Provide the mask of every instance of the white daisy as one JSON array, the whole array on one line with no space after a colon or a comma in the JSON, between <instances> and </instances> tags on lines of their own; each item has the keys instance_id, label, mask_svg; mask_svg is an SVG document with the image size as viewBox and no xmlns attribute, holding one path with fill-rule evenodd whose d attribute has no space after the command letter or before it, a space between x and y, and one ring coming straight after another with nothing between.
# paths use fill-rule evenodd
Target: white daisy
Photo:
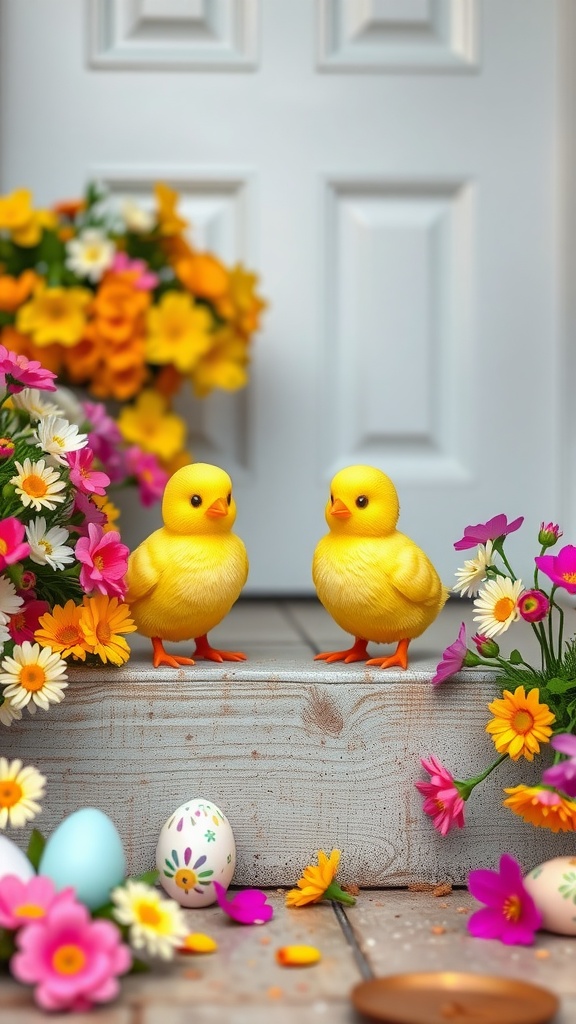
<instances>
[{"instance_id":1,"label":"white daisy","mask_svg":"<svg viewBox=\"0 0 576 1024\"><path fill-rule=\"evenodd\" d=\"M43 419L37 424L36 431L38 442L36 446L52 456L60 464L67 466L66 453L82 449L88 444L88 435L80 433L76 424L71 424L65 419L51 415Z\"/></svg>"},{"instance_id":2,"label":"white daisy","mask_svg":"<svg viewBox=\"0 0 576 1024\"><path fill-rule=\"evenodd\" d=\"M36 564L48 564L54 569L62 569L75 558L73 548L66 544L69 539L69 532L63 527L53 527L47 530L47 524L44 517L39 517L29 523L26 529L26 538L30 546L30 557Z\"/></svg>"},{"instance_id":3,"label":"white daisy","mask_svg":"<svg viewBox=\"0 0 576 1024\"><path fill-rule=\"evenodd\" d=\"M0 724L6 727L10 727L13 721L19 721L22 717L22 712L14 707L11 701L5 698L3 702L0 706Z\"/></svg>"},{"instance_id":4,"label":"white daisy","mask_svg":"<svg viewBox=\"0 0 576 1024\"><path fill-rule=\"evenodd\" d=\"M188 930L183 914L179 906L174 900L161 898L160 893L141 882L129 880L123 885L112 890L113 915L119 923L129 926L129 942L134 949L144 949L151 955L168 959L173 956L174 949L182 945Z\"/></svg>"},{"instance_id":5,"label":"white daisy","mask_svg":"<svg viewBox=\"0 0 576 1024\"><path fill-rule=\"evenodd\" d=\"M66 662L49 647L41 648L39 644L32 644L27 640L20 645L15 645L12 657L8 656L3 659L0 666L0 685L5 686L4 697L9 699L17 710L21 710L27 706L30 713L35 714L37 706L47 711L51 703L60 703L64 698L63 690L68 686L66 672Z\"/></svg>"},{"instance_id":6,"label":"white daisy","mask_svg":"<svg viewBox=\"0 0 576 1024\"><path fill-rule=\"evenodd\" d=\"M0 575L0 624L3 626L8 622L9 618L13 615L20 609L24 602L22 597L17 594L14 584L5 575ZM0 634L0 641L4 642L9 638Z\"/></svg>"},{"instance_id":7,"label":"white daisy","mask_svg":"<svg viewBox=\"0 0 576 1024\"><path fill-rule=\"evenodd\" d=\"M62 410L54 403L45 400L45 393L33 388L27 388L16 394L10 397L15 408L27 412L32 420L38 420L48 415L62 415Z\"/></svg>"},{"instance_id":8,"label":"white daisy","mask_svg":"<svg viewBox=\"0 0 576 1024\"><path fill-rule=\"evenodd\" d=\"M55 399L57 400L61 408L60 415L63 415L68 422L81 426L86 423L87 418L81 403L73 392L66 387L58 386L54 394Z\"/></svg>"},{"instance_id":9,"label":"white daisy","mask_svg":"<svg viewBox=\"0 0 576 1024\"><path fill-rule=\"evenodd\" d=\"M66 247L67 256L65 262L67 267L80 278L86 278L93 283L97 283L112 263L116 251L114 243L98 228L87 228L76 237L67 242Z\"/></svg>"},{"instance_id":10,"label":"white daisy","mask_svg":"<svg viewBox=\"0 0 576 1024\"><path fill-rule=\"evenodd\" d=\"M492 557L493 545L492 541L488 541L485 546L479 545L477 555L474 559L466 560L463 568L457 570L456 575L458 582L453 586L452 590L459 593L463 596L468 593L470 596L479 593L480 585L486 578L486 570L488 566L492 564Z\"/></svg>"},{"instance_id":11,"label":"white daisy","mask_svg":"<svg viewBox=\"0 0 576 1024\"><path fill-rule=\"evenodd\" d=\"M502 633L508 629L511 624L519 618L519 612L517 606L518 599L523 589L523 585L521 580L512 581L509 577L499 577L493 580L489 580L474 602L474 606L479 614L473 616L474 620L479 623L479 632L488 637L493 637Z\"/></svg>"},{"instance_id":12,"label":"white daisy","mask_svg":"<svg viewBox=\"0 0 576 1024\"><path fill-rule=\"evenodd\" d=\"M27 457L22 464L15 460L16 475L10 479L10 483L15 485L16 492L25 507L31 506L38 512L44 507L52 511L56 506L56 504L65 500L65 495L58 493L65 489L66 485L56 470L51 467L46 466L45 460L41 459L34 463Z\"/></svg>"},{"instance_id":13,"label":"white daisy","mask_svg":"<svg viewBox=\"0 0 576 1024\"><path fill-rule=\"evenodd\" d=\"M146 234L151 232L155 226L156 220L155 214L150 210L145 209L130 199L125 199L121 206L121 211L125 224L127 230L136 234Z\"/></svg>"},{"instance_id":14,"label":"white daisy","mask_svg":"<svg viewBox=\"0 0 576 1024\"><path fill-rule=\"evenodd\" d=\"M0 757L0 828L5 828L8 823L13 827L22 827L36 816L41 810L41 806L37 801L43 796L46 779L34 766L23 766L21 759L10 761L4 757Z\"/></svg>"}]
</instances>

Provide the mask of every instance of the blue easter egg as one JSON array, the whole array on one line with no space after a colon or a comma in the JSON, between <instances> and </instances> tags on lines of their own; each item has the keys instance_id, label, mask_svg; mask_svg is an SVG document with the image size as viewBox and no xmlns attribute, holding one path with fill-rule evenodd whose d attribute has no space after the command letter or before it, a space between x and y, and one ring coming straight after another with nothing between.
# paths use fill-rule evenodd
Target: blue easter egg
<instances>
[{"instance_id":1,"label":"blue easter egg","mask_svg":"<svg viewBox=\"0 0 576 1024\"><path fill-rule=\"evenodd\" d=\"M39 873L52 879L59 890L69 886L74 887L78 900L93 910L107 903L112 889L124 880L126 872L126 863L122 843L116 827L107 815L95 808L82 808L64 819L47 841L39 865Z\"/></svg>"}]
</instances>

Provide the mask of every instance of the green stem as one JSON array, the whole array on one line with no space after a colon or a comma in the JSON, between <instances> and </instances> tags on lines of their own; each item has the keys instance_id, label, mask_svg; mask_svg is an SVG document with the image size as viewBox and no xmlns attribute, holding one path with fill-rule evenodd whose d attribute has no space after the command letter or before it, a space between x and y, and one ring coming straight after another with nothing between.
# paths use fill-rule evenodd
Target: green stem
<instances>
[{"instance_id":1,"label":"green stem","mask_svg":"<svg viewBox=\"0 0 576 1024\"><path fill-rule=\"evenodd\" d=\"M507 752L499 756L484 772L479 775L463 781L454 780L454 783L461 797L465 800L467 800L475 787L481 782L485 780L492 771L496 769L508 756Z\"/></svg>"},{"instance_id":2,"label":"green stem","mask_svg":"<svg viewBox=\"0 0 576 1024\"><path fill-rule=\"evenodd\" d=\"M355 905L356 900L353 896L341 889L337 882L333 881L325 891L323 898L337 901L350 906Z\"/></svg>"},{"instance_id":3,"label":"green stem","mask_svg":"<svg viewBox=\"0 0 576 1024\"><path fill-rule=\"evenodd\" d=\"M508 570L513 581L516 581L517 578L514 573L506 557L503 549L503 545L498 548L499 552L504 564Z\"/></svg>"}]
</instances>

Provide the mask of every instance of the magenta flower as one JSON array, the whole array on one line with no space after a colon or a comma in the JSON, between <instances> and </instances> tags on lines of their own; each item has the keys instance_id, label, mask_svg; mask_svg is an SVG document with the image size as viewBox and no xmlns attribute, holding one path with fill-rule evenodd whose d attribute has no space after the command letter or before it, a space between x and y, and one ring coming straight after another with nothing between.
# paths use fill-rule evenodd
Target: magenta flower
<instances>
[{"instance_id":1,"label":"magenta flower","mask_svg":"<svg viewBox=\"0 0 576 1024\"><path fill-rule=\"evenodd\" d=\"M462 550L474 547L478 544L485 544L490 540L494 541L499 537L506 536L519 529L525 519L521 516L509 524L505 514L499 514L484 524L465 527L463 538L454 544L455 550Z\"/></svg>"},{"instance_id":2,"label":"magenta flower","mask_svg":"<svg viewBox=\"0 0 576 1024\"><path fill-rule=\"evenodd\" d=\"M83 517L83 523L72 528L77 531L83 536L87 536L89 524L92 524L102 528L106 524L107 520L106 514L98 508L89 496L76 491L74 501L74 513L80 513Z\"/></svg>"},{"instance_id":3,"label":"magenta flower","mask_svg":"<svg viewBox=\"0 0 576 1024\"><path fill-rule=\"evenodd\" d=\"M15 445L12 439L4 437L0 437L0 460L4 460L10 458L14 455L15 451Z\"/></svg>"},{"instance_id":4,"label":"magenta flower","mask_svg":"<svg viewBox=\"0 0 576 1024\"><path fill-rule=\"evenodd\" d=\"M462 622L457 639L443 651L442 660L437 666L435 674L431 681L435 687L462 669L467 652L466 639L466 627Z\"/></svg>"},{"instance_id":5,"label":"magenta flower","mask_svg":"<svg viewBox=\"0 0 576 1024\"><path fill-rule=\"evenodd\" d=\"M141 502L144 507L149 507L162 498L165 486L169 478L168 474L160 465L156 457L151 453L146 453L136 446L127 450L127 465L128 473L136 477Z\"/></svg>"},{"instance_id":6,"label":"magenta flower","mask_svg":"<svg viewBox=\"0 0 576 1024\"><path fill-rule=\"evenodd\" d=\"M478 652L482 657L489 658L494 658L498 656L500 652L499 646L494 639L478 633L472 639L476 647Z\"/></svg>"},{"instance_id":7,"label":"magenta flower","mask_svg":"<svg viewBox=\"0 0 576 1024\"><path fill-rule=\"evenodd\" d=\"M500 859L499 872L486 869L478 869L470 872L468 878L468 887L471 894L486 906L472 914L467 923L468 930L474 937L488 939L498 939L505 944L510 945L517 944L528 945L533 942L535 933L540 926L542 918L532 898L524 887L521 868L510 854L503 854Z\"/></svg>"},{"instance_id":8,"label":"magenta flower","mask_svg":"<svg viewBox=\"0 0 576 1024\"><path fill-rule=\"evenodd\" d=\"M23 355L15 353L7 349L4 345L0 345L0 386L7 389L10 394L19 393L26 387L55 391L56 387L53 382L56 377L55 373L46 369L37 360L30 360Z\"/></svg>"},{"instance_id":9,"label":"magenta flower","mask_svg":"<svg viewBox=\"0 0 576 1024\"><path fill-rule=\"evenodd\" d=\"M119 991L118 976L129 970L132 958L128 947L122 944L119 929L109 921L101 920L92 921L86 907L73 901L53 906L46 917L35 923L28 924L16 934L17 952L10 961L11 972L17 980L36 986L34 994L37 1004L44 1010L87 1011L95 1004L109 1002L117 996Z\"/></svg>"},{"instance_id":10,"label":"magenta flower","mask_svg":"<svg viewBox=\"0 0 576 1024\"><path fill-rule=\"evenodd\" d=\"M124 252L117 252L111 265L111 271L120 273L127 272L137 275L133 280L134 286L137 290L151 291L157 286L159 280L158 276L149 269L148 265L145 261L138 259L132 259Z\"/></svg>"},{"instance_id":11,"label":"magenta flower","mask_svg":"<svg viewBox=\"0 0 576 1024\"><path fill-rule=\"evenodd\" d=\"M423 809L425 813L432 817L434 827L445 837L453 827L463 828L464 824L464 800L459 793L456 782L451 774L436 757L430 756L428 760L421 759L422 767L430 774L430 780L426 782L416 781L415 786L425 798Z\"/></svg>"},{"instance_id":12,"label":"magenta flower","mask_svg":"<svg viewBox=\"0 0 576 1024\"><path fill-rule=\"evenodd\" d=\"M107 414L106 407L101 403L83 402L82 407L89 423L88 432L88 444L112 483L122 482L126 476L126 467L124 455L122 448L123 439L116 422Z\"/></svg>"},{"instance_id":13,"label":"magenta flower","mask_svg":"<svg viewBox=\"0 0 576 1024\"><path fill-rule=\"evenodd\" d=\"M30 598L35 596L34 588L35 588L37 580L36 574L30 570L25 570L22 574L21 584L19 593L23 596L27 593Z\"/></svg>"},{"instance_id":14,"label":"magenta flower","mask_svg":"<svg viewBox=\"0 0 576 1024\"><path fill-rule=\"evenodd\" d=\"M110 478L106 473L93 469L94 453L88 446L79 450L66 453L66 457L70 470L70 478L77 490L87 494L105 495L106 487L110 485Z\"/></svg>"},{"instance_id":15,"label":"magenta flower","mask_svg":"<svg viewBox=\"0 0 576 1024\"><path fill-rule=\"evenodd\" d=\"M531 589L523 592L520 596L517 603L517 607L522 618L526 621L531 623L542 621L548 614L550 607L550 603L546 594L537 589Z\"/></svg>"},{"instance_id":16,"label":"magenta flower","mask_svg":"<svg viewBox=\"0 0 576 1024\"><path fill-rule=\"evenodd\" d=\"M50 611L50 606L48 602L36 599L29 590L20 595L25 598L24 604L10 617L7 627L11 637L17 644L21 644L26 640L34 643L34 633L39 627L39 620L40 616Z\"/></svg>"},{"instance_id":17,"label":"magenta flower","mask_svg":"<svg viewBox=\"0 0 576 1024\"><path fill-rule=\"evenodd\" d=\"M554 765L543 772L542 780L546 785L550 785L571 797L576 797L576 736L568 733L555 735L551 740L551 746L557 751L566 755L567 759Z\"/></svg>"},{"instance_id":18,"label":"magenta flower","mask_svg":"<svg viewBox=\"0 0 576 1024\"><path fill-rule=\"evenodd\" d=\"M546 524L542 522L540 527L540 531L538 536L538 540L541 545L545 547L550 547L554 545L563 534L558 525L551 522Z\"/></svg>"},{"instance_id":19,"label":"magenta flower","mask_svg":"<svg viewBox=\"0 0 576 1024\"><path fill-rule=\"evenodd\" d=\"M0 521L0 571L4 569L7 565L13 564L27 557L30 551L29 544L23 540L25 533L25 526L16 517L9 517Z\"/></svg>"},{"instance_id":20,"label":"magenta flower","mask_svg":"<svg viewBox=\"0 0 576 1024\"><path fill-rule=\"evenodd\" d=\"M543 572L551 579L555 586L565 589L572 594L576 594L576 547L572 545L565 545L557 555L545 555L535 557L535 562L539 570Z\"/></svg>"},{"instance_id":21,"label":"magenta flower","mask_svg":"<svg viewBox=\"0 0 576 1024\"><path fill-rule=\"evenodd\" d=\"M11 930L17 929L46 916L53 906L63 903L76 902L74 888L65 888L58 893L52 880L44 876L34 876L27 881L23 881L15 875L6 875L0 879L0 927Z\"/></svg>"},{"instance_id":22,"label":"magenta flower","mask_svg":"<svg viewBox=\"0 0 576 1024\"><path fill-rule=\"evenodd\" d=\"M256 889L248 889L237 891L230 900L227 898L226 889L215 880L213 883L219 906L232 920L245 925L257 925L267 923L273 916L273 907L266 902L267 898L263 891Z\"/></svg>"},{"instance_id":23,"label":"magenta flower","mask_svg":"<svg viewBox=\"0 0 576 1024\"><path fill-rule=\"evenodd\" d=\"M109 596L124 597L127 587L125 580L129 550L120 540L120 534L116 531L103 532L100 526L88 523L88 537L80 537L76 544L75 553L77 560L83 564L80 574L80 583L86 594L96 590Z\"/></svg>"}]
</instances>

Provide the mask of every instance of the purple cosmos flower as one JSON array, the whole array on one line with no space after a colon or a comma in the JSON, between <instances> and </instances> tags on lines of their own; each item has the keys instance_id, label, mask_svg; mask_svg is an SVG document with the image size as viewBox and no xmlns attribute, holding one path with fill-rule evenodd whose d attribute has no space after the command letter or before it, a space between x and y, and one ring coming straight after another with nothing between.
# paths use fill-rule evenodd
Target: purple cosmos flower
<instances>
[{"instance_id":1,"label":"purple cosmos flower","mask_svg":"<svg viewBox=\"0 0 576 1024\"><path fill-rule=\"evenodd\" d=\"M568 733L555 735L551 740L551 746L556 750L566 755L568 759L561 762L543 771L543 782L561 791L570 797L576 797L576 736Z\"/></svg>"},{"instance_id":2,"label":"purple cosmos flower","mask_svg":"<svg viewBox=\"0 0 576 1024\"><path fill-rule=\"evenodd\" d=\"M499 537L506 536L519 529L525 519L521 516L509 524L505 514L499 514L485 523L466 527L462 539L454 544L455 550L464 550L474 547L479 544L485 544L490 540L495 540Z\"/></svg>"},{"instance_id":3,"label":"purple cosmos flower","mask_svg":"<svg viewBox=\"0 0 576 1024\"><path fill-rule=\"evenodd\" d=\"M572 594L576 594L576 547L572 545L565 545L557 555L550 555L536 556L535 561L537 567L549 577L555 585L564 589Z\"/></svg>"},{"instance_id":4,"label":"purple cosmos flower","mask_svg":"<svg viewBox=\"0 0 576 1024\"><path fill-rule=\"evenodd\" d=\"M521 617L526 621L531 623L542 621L548 614L550 607L548 596L538 589L523 591L518 600L517 605Z\"/></svg>"},{"instance_id":5,"label":"purple cosmos flower","mask_svg":"<svg viewBox=\"0 0 576 1024\"><path fill-rule=\"evenodd\" d=\"M226 890L219 882L213 882L219 906L231 919L241 924L247 925L264 924L273 917L273 907L266 902L267 897L263 891L256 889L247 889L236 892L230 901L227 897Z\"/></svg>"},{"instance_id":6,"label":"purple cosmos flower","mask_svg":"<svg viewBox=\"0 0 576 1024\"><path fill-rule=\"evenodd\" d=\"M435 687L462 669L467 652L466 639L466 627L462 622L457 639L443 651L442 660L437 666L435 674L431 682Z\"/></svg>"},{"instance_id":7,"label":"purple cosmos flower","mask_svg":"<svg viewBox=\"0 0 576 1024\"><path fill-rule=\"evenodd\" d=\"M503 854L500 859L499 871L479 869L470 872L468 878L468 889L473 896L486 905L471 916L467 922L468 930L473 937L488 939L498 939L505 944L510 945L518 944L529 945L533 942L535 933L540 926L542 918L532 898L524 887L521 867L511 855Z\"/></svg>"}]
</instances>

